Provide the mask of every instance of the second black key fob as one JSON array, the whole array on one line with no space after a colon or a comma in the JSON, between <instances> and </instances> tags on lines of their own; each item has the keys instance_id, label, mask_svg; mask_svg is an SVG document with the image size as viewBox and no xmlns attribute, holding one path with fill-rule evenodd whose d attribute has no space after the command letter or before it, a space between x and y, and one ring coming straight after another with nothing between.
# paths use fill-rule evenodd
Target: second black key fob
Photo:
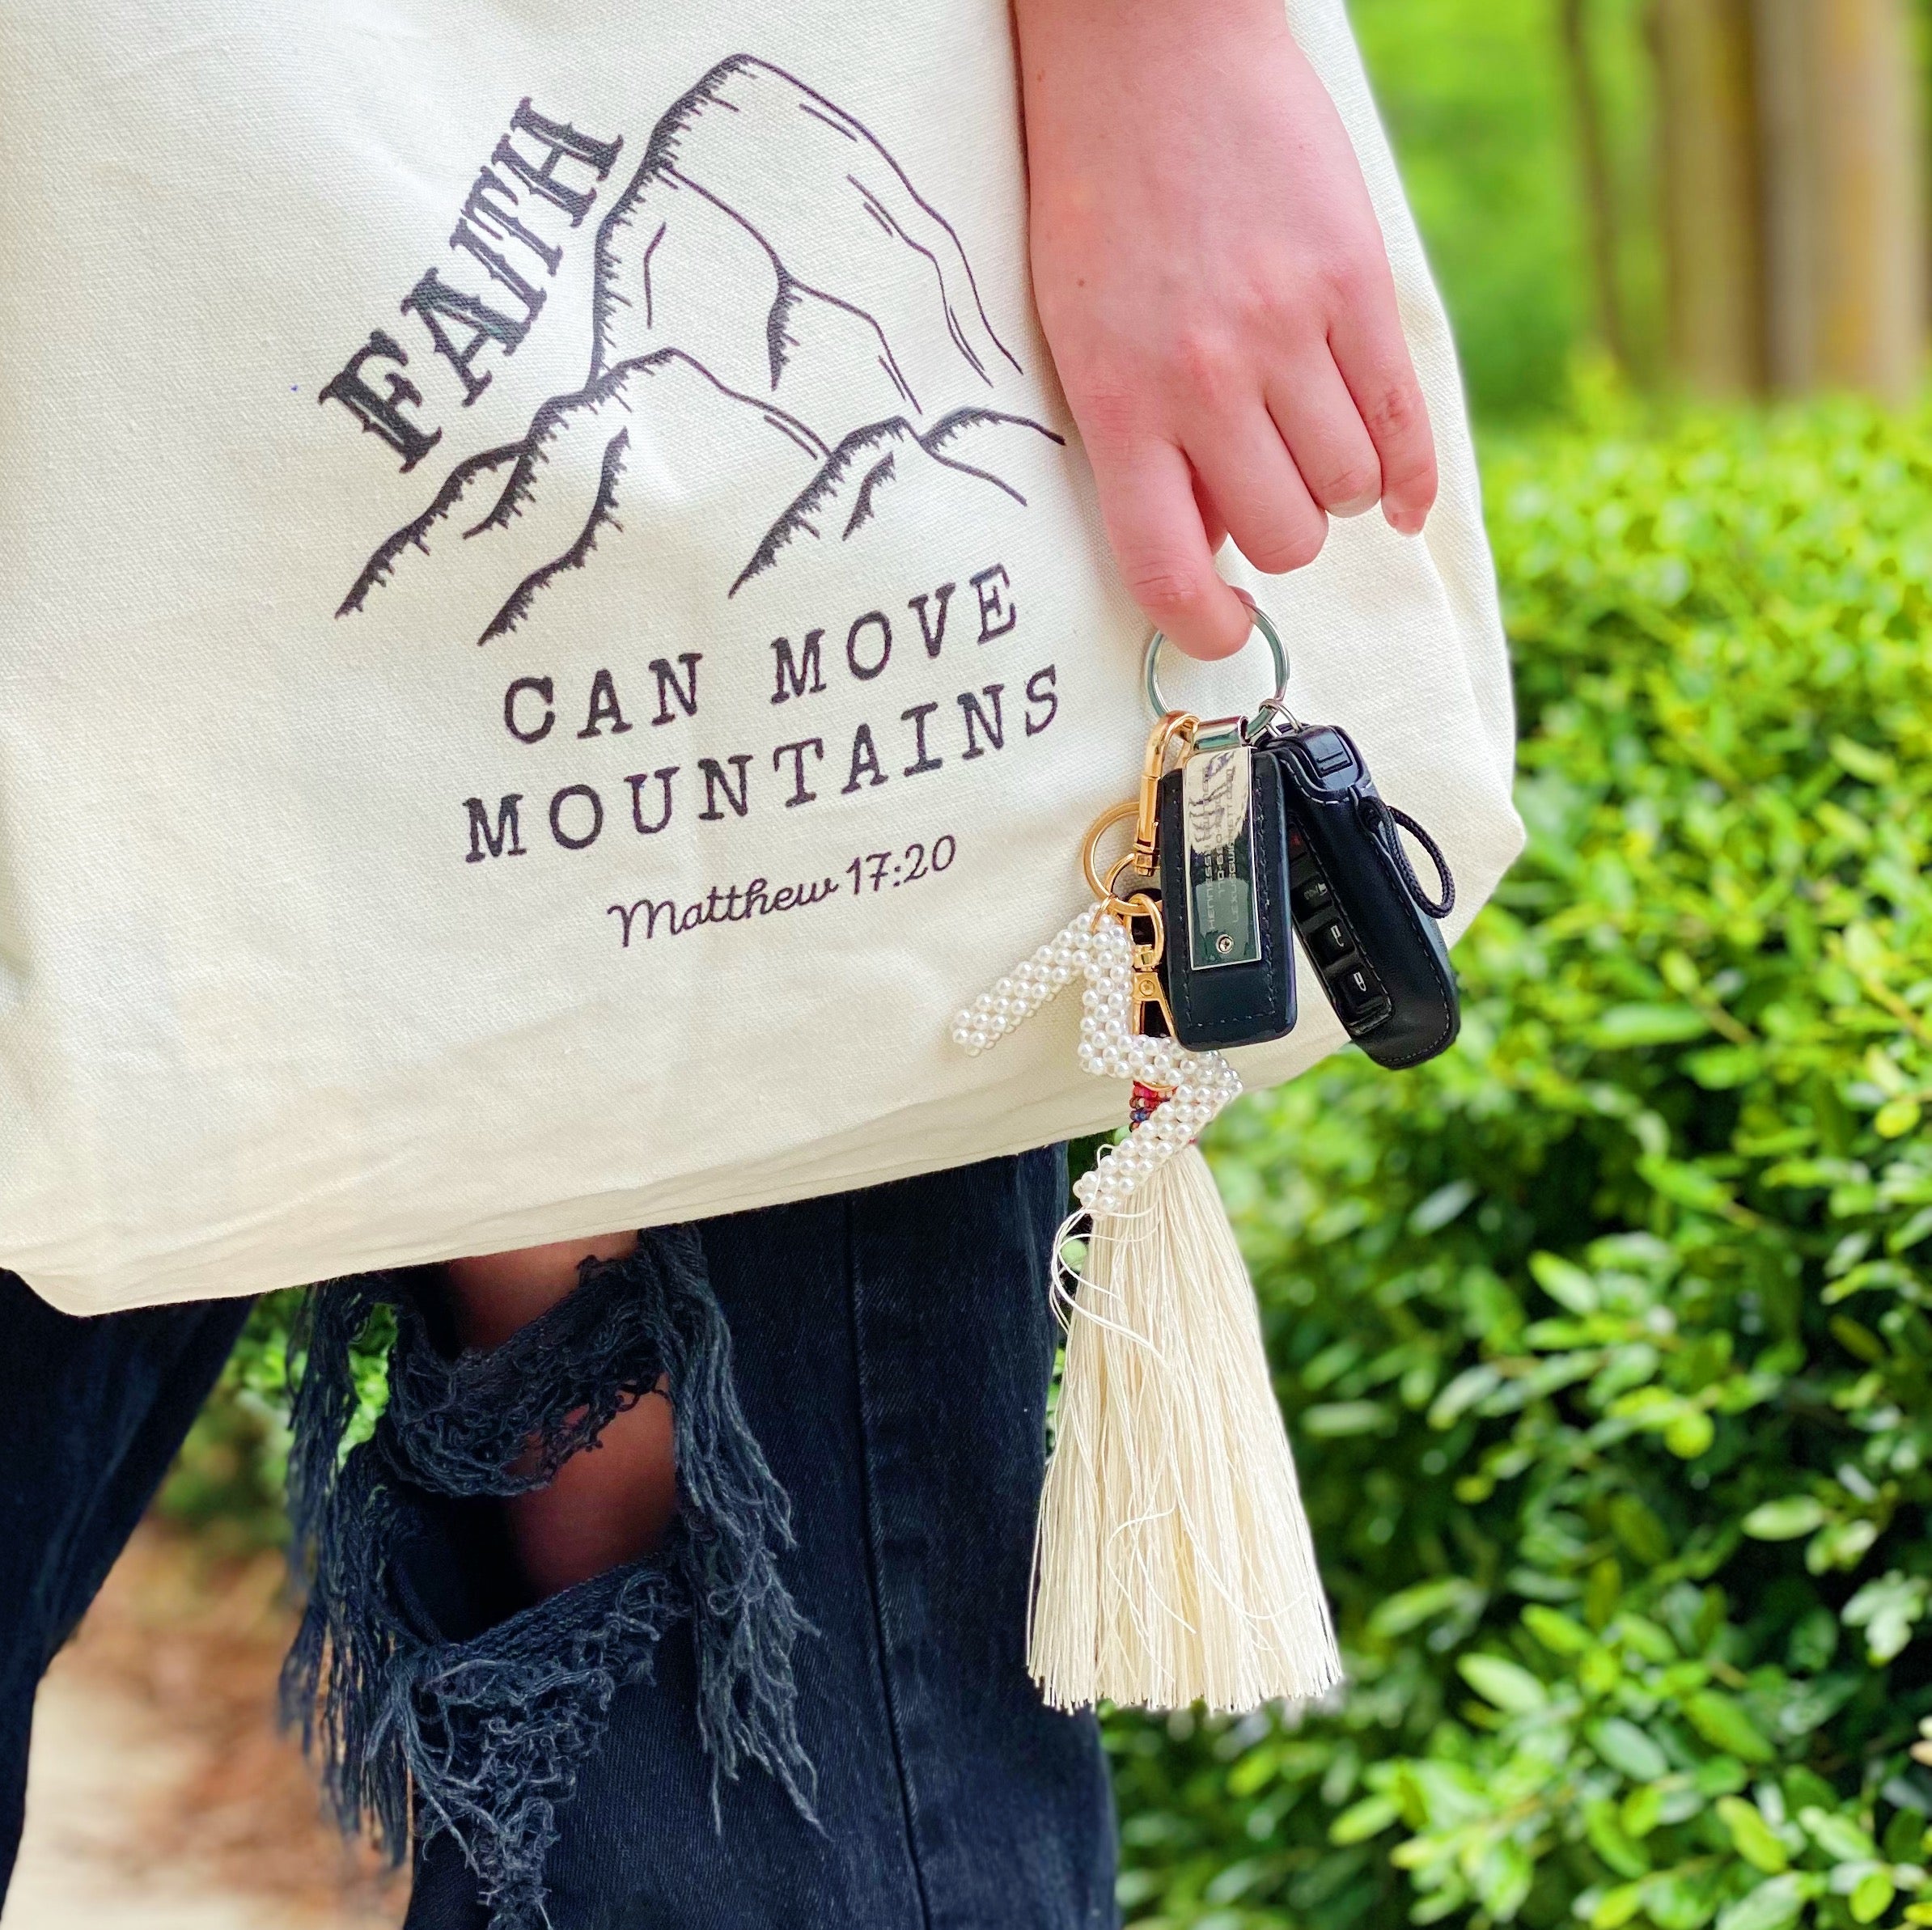
<instances>
[{"instance_id":1,"label":"second black key fob","mask_svg":"<svg viewBox=\"0 0 1932 1930\"><path fill-rule=\"evenodd\" d=\"M1379 1064L1394 1070L1416 1065L1448 1049L1460 1029L1456 982L1437 922L1454 906L1454 885L1441 854L1418 824L1385 805L1352 738L1337 726L1299 725L1271 733L1256 750L1280 767L1287 807L1293 921L1307 953L1349 1036ZM1440 898L1428 899L1400 842L1398 823L1421 840L1439 872Z\"/></svg>"}]
</instances>

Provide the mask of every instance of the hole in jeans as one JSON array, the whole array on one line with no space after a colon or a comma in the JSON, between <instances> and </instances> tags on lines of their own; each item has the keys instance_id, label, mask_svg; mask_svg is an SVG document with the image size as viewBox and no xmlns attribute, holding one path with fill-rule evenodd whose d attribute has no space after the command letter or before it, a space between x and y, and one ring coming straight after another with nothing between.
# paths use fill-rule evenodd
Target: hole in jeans
<instances>
[{"instance_id":1,"label":"hole in jeans","mask_svg":"<svg viewBox=\"0 0 1932 1930\"><path fill-rule=\"evenodd\" d=\"M502 1504L512 1548L533 1599L543 1599L653 1551L661 1544L676 1506L673 1416L667 1376L660 1376L654 1390L624 1406L594 1437L564 1460L548 1483L506 1496ZM500 1346L575 1291L587 1265L624 1259L636 1250L636 1234L627 1233L451 1263L443 1269L452 1325L461 1346L484 1351ZM517 1471L536 1472L541 1445L535 1440ZM566 1417L566 1430L582 1424L583 1410Z\"/></svg>"}]
</instances>

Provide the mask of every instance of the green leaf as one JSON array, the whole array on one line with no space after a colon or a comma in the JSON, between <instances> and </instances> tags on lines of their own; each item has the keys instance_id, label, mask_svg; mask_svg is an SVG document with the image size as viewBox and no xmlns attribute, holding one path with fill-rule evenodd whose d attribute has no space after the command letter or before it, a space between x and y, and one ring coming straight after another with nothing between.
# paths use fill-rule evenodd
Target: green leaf
<instances>
[{"instance_id":1,"label":"green leaf","mask_svg":"<svg viewBox=\"0 0 1932 1930\"><path fill-rule=\"evenodd\" d=\"M1702 1035L1711 1028L1705 1014L1690 1006L1633 1003L1611 1006L1603 1012L1590 1031L1592 1043L1612 1049L1684 1042Z\"/></svg>"},{"instance_id":2,"label":"green leaf","mask_svg":"<svg viewBox=\"0 0 1932 1930\"><path fill-rule=\"evenodd\" d=\"M1916 1098L1901 1097L1888 1101L1875 1115L1873 1122L1875 1131L1883 1137L1891 1139L1899 1138L1916 1130L1921 1119L1921 1106Z\"/></svg>"},{"instance_id":3,"label":"green leaf","mask_svg":"<svg viewBox=\"0 0 1932 1930\"><path fill-rule=\"evenodd\" d=\"M1477 1585L1463 1577L1447 1577L1426 1581L1398 1593L1379 1604L1368 1619L1367 1632L1379 1640L1398 1637L1453 1611L1476 1612L1484 1598Z\"/></svg>"},{"instance_id":4,"label":"green leaf","mask_svg":"<svg viewBox=\"0 0 1932 1930\"><path fill-rule=\"evenodd\" d=\"M1781 1541L1795 1538L1810 1534L1826 1519L1824 1509L1818 1500L1809 1496L1789 1496L1761 1504L1746 1514L1741 1525L1745 1534L1764 1541Z\"/></svg>"},{"instance_id":5,"label":"green leaf","mask_svg":"<svg viewBox=\"0 0 1932 1930\"><path fill-rule=\"evenodd\" d=\"M1832 737L1829 747L1832 755L1849 772L1870 785L1882 786L1889 785L1896 781L1897 768L1892 759L1841 734Z\"/></svg>"},{"instance_id":6,"label":"green leaf","mask_svg":"<svg viewBox=\"0 0 1932 1930\"><path fill-rule=\"evenodd\" d=\"M1855 1923L1869 1924L1875 1922L1889 1909L1897 1892L1890 1871L1876 1869L1866 1873L1854 1887L1849 1902L1849 1911Z\"/></svg>"},{"instance_id":7,"label":"green leaf","mask_svg":"<svg viewBox=\"0 0 1932 1930\"><path fill-rule=\"evenodd\" d=\"M1614 1556L1606 1556L1592 1564L1587 1580L1584 1599L1585 1619L1592 1627L1602 1629L1615 1613L1621 1597L1623 1581L1620 1565Z\"/></svg>"},{"instance_id":8,"label":"green leaf","mask_svg":"<svg viewBox=\"0 0 1932 1930\"><path fill-rule=\"evenodd\" d=\"M1612 1716L1591 1725L1587 1734L1592 1747L1603 1760L1633 1781L1648 1784L1665 1775L1671 1766L1663 1750L1641 1729L1625 1717Z\"/></svg>"},{"instance_id":9,"label":"green leaf","mask_svg":"<svg viewBox=\"0 0 1932 1930\"><path fill-rule=\"evenodd\" d=\"M1765 1061L1765 1053L1755 1048L1733 1045L1709 1047L1690 1055L1684 1060L1684 1069L1696 1083L1708 1090L1730 1090L1747 1086L1761 1076Z\"/></svg>"},{"instance_id":10,"label":"green leaf","mask_svg":"<svg viewBox=\"0 0 1932 1930\"><path fill-rule=\"evenodd\" d=\"M1644 1886L1639 1882L1632 1882L1604 1891L1588 1919L1594 1930L1622 1930L1622 1927L1631 1923L1643 1907Z\"/></svg>"},{"instance_id":11,"label":"green leaf","mask_svg":"<svg viewBox=\"0 0 1932 1930\"><path fill-rule=\"evenodd\" d=\"M1807 1890L1797 1872L1771 1877L1725 1910L1717 1919L1717 1930L1786 1930L1799 1920L1807 1899Z\"/></svg>"},{"instance_id":12,"label":"green leaf","mask_svg":"<svg viewBox=\"0 0 1932 1930\"><path fill-rule=\"evenodd\" d=\"M1567 1615L1542 1604L1532 1604L1523 1609L1521 1618L1524 1624L1543 1646L1555 1654L1569 1656L1583 1653L1591 1647L1595 1639L1586 1627Z\"/></svg>"},{"instance_id":13,"label":"green leaf","mask_svg":"<svg viewBox=\"0 0 1932 1930\"><path fill-rule=\"evenodd\" d=\"M1388 1428L1396 1418L1392 1410L1380 1403L1366 1400L1315 1404L1303 1410L1299 1418L1299 1428L1310 1437L1318 1439L1341 1438L1379 1433Z\"/></svg>"},{"instance_id":14,"label":"green leaf","mask_svg":"<svg viewBox=\"0 0 1932 1930\"><path fill-rule=\"evenodd\" d=\"M1799 1821L1826 1855L1840 1862L1858 1862L1876 1859L1879 1848L1870 1834L1850 1817L1819 1806L1809 1805L1800 1810Z\"/></svg>"},{"instance_id":15,"label":"green leaf","mask_svg":"<svg viewBox=\"0 0 1932 1930\"><path fill-rule=\"evenodd\" d=\"M1596 1285L1587 1272L1571 1262L1551 1252L1539 1252L1530 1256L1529 1268L1532 1276L1546 1293L1574 1314L1585 1316L1597 1311L1600 1303Z\"/></svg>"},{"instance_id":16,"label":"green leaf","mask_svg":"<svg viewBox=\"0 0 1932 1930\"><path fill-rule=\"evenodd\" d=\"M1682 1460L1696 1459L1708 1451L1714 1441L1715 1428L1708 1412L1701 1408L1687 1408L1667 1424L1662 1437L1667 1450Z\"/></svg>"},{"instance_id":17,"label":"green leaf","mask_svg":"<svg viewBox=\"0 0 1932 1930\"><path fill-rule=\"evenodd\" d=\"M1599 1799L1587 1804L1585 1815L1586 1833L1589 1842L1605 1864L1616 1873L1629 1879L1647 1874L1651 1862L1644 1846L1631 1839L1622 1828L1616 1805Z\"/></svg>"},{"instance_id":18,"label":"green leaf","mask_svg":"<svg viewBox=\"0 0 1932 1930\"><path fill-rule=\"evenodd\" d=\"M1814 1572L1823 1572L1832 1568L1849 1569L1857 1567L1878 1538L1878 1524L1865 1517L1828 1522L1813 1538L1806 1551L1806 1566Z\"/></svg>"},{"instance_id":19,"label":"green leaf","mask_svg":"<svg viewBox=\"0 0 1932 1930\"><path fill-rule=\"evenodd\" d=\"M1775 1875L1789 1867L1789 1855L1785 1845L1755 1805L1737 1796L1722 1797L1714 1806L1739 1855L1755 1869Z\"/></svg>"},{"instance_id":20,"label":"green leaf","mask_svg":"<svg viewBox=\"0 0 1932 1930\"><path fill-rule=\"evenodd\" d=\"M1485 1399L1502 1385L1502 1376L1494 1366L1483 1362L1464 1369L1454 1377L1436 1397L1428 1412L1428 1424L1435 1429L1446 1431L1471 1407Z\"/></svg>"},{"instance_id":21,"label":"green leaf","mask_svg":"<svg viewBox=\"0 0 1932 1930\"><path fill-rule=\"evenodd\" d=\"M1663 1819L1664 1793L1654 1783L1634 1789L1624 1799L1619 1818L1625 1834L1639 1842L1650 1835Z\"/></svg>"},{"instance_id":22,"label":"green leaf","mask_svg":"<svg viewBox=\"0 0 1932 1930\"><path fill-rule=\"evenodd\" d=\"M1658 1516L1638 1496L1625 1493L1613 1498L1608 1510L1611 1525L1618 1538L1640 1561L1653 1566L1666 1561L1673 1551L1670 1534Z\"/></svg>"},{"instance_id":23,"label":"green leaf","mask_svg":"<svg viewBox=\"0 0 1932 1930\"><path fill-rule=\"evenodd\" d=\"M1636 1162L1639 1175L1661 1197L1696 1211L1719 1215L1728 1215L1735 1210L1736 1203L1730 1188L1703 1166L1647 1154Z\"/></svg>"},{"instance_id":24,"label":"green leaf","mask_svg":"<svg viewBox=\"0 0 1932 1930\"><path fill-rule=\"evenodd\" d=\"M1523 1713L1544 1707L1548 1699L1544 1685L1526 1669L1499 1656L1474 1653L1460 1657L1456 1666L1466 1682L1488 1702L1508 1713Z\"/></svg>"},{"instance_id":25,"label":"green leaf","mask_svg":"<svg viewBox=\"0 0 1932 1930\"><path fill-rule=\"evenodd\" d=\"M1478 1187L1466 1179L1457 1179L1440 1187L1418 1204L1409 1216L1409 1231L1418 1237L1426 1237L1439 1230L1455 1220L1478 1196Z\"/></svg>"},{"instance_id":26,"label":"green leaf","mask_svg":"<svg viewBox=\"0 0 1932 1930\"><path fill-rule=\"evenodd\" d=\"M1618 1617L1616 1632L1644 1659L1658 1665L1668 1665L1676 1661L1679 1651L1670 1634L1654 1620L1627 1610Z\"/></svg>"},{"instance_id":27,"label":"green leaf","mask_svg":"<svg viewBox=\"0 0 1932 1930\"><path fill-rule=\"evenodd\" d=\"M1513 1920L1529 1894L1534 1876L1534 1864L1520 1845L1506 1839L1491 1846L1478 1861L1473 1875L1474 1888L1492 1919L1499 1923Z\"/></svg>"},{"instance_id":28,"label":"green leaf","mask_svg":"<svg viewBox=\"0 0 1932 1930\"><path fill-rule=\"evenodd\" d=\"M1867 1657L1875 1666L1888 1663L1911 1643L1918 1623L1926 1617L1932 1601L1932 1583L1922 1577L1905 1575L1896 1570L1861 1587L1846 1604L1841 1615L1846 1626L1865 1627Z\"/></svg>"},{"instance_id":29,"label":"green leaf","mask_svg":"<svg viewBox=\"0 0 1932 1930\"><path fill-rule=\"evenodd\" d=\"M1645 1886L1645 1912L1657 1930L1701 1930L1717 1911L1717 1889L1708 1872L1698 1871L1694 1865L1689 1871L1662 1873Z\"/></svg>"},{"instance_id":30,"label":"green leaf","mask_svg":"<svg viewBox=\"0 0 1932 1930\"><path fill-rule=\"evenodd\" d=\"M1241 1799L1252 1798L1273 1781L1280 1772L1281 1751L1272 1744L1265 1743L1242 1756L1228 1771L1225 1784L1230 1794Z\"/></svg>"},{"instance_id":31,"label":"green leaf","mask_svg":"<svg viewBox=\"0 0 1932 1930\"><path fill-rule=\"evenodd\" d=\"M1341 1812L1334 1820L1328 1831L1328 1840L1341 1846L1364 1842L1382 1833L1399 1821L1399 1808L1393 1798L1383 1793L1365 1797Z\"/></svg>"},{"instance_id":32,"label":"green leaf","mask_svg":"<svg viewBox=\"0 0 1932 1930\"><path fill-rule=\"evenodd\" d=\"M1765 1763L1773 1759L1774 1752L1739 1702L1721 1691L1705 1687L1686 1698L1683 1712L1697 1731L1711 1746L1749 1763Z\"/></svg>"},{"instance_id":33,"label":"green leaf","mask_svg":"<svg viewBox=\"0 0 1932 1930\"><path fill-rule=\"evenodd\" d=\"M1705 1796L1713 1797L1722 1794L1738 1792L1746 1787L1751 1779L1743 1764L1729 1756L1709 1758L1697 1765L1692 1773L1694 1787Z\"/></svg>"}]
</instances>

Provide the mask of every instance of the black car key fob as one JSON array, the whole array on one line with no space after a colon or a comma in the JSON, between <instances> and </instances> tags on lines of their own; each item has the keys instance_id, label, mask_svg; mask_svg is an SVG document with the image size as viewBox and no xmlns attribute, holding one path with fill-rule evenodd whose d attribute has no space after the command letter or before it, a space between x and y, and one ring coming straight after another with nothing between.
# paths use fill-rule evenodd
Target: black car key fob
<instances>
[{"instance_id":1,"label":"black car key fob","mask_svg":"<svg viewBox=\"0 0 1932 1930\"><path fill-rule=\"evenodd\" d=\"M1294 927L1349 1037L1377 1064L1394 1070L1418 1064L1447 1049L1460 1030L1456 983L1437 922L1454 908L1454 883L1441 852L1418 824L1383 803L1354 740L1337 726L1297 725L1275 729L1256 747L1280 772L1287 810L1290 888ZM1439 874L1440 898L1428 897L1400 842L1398 826L1417 837Z\"/></svg>"},{"instance_id":2,"label":"black car key fob","mask_svg":"<svg viewBox=\"0 0 1932 1930\"><path fill-rule=\"evenodd\" d=\"M1160 779L1159 794L1160 895L1167 929L1163 968L1177 1039L1190 1050L1202 1051L1267 1043L1293 1030L1297 1015L1293 942L1290 927L1288 845L1282 775L1277 757L1237 744L1192 749L1183 762Z\"/></svg>"}]
</instances>

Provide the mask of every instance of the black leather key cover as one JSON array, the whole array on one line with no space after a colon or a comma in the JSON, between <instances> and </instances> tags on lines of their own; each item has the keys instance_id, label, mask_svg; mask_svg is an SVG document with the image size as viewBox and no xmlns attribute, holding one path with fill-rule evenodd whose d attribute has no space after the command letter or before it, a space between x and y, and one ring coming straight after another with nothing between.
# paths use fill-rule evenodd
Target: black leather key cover
<instances>
[{"instance_id":1,"label":"black leather key cover","mask_svg":"<svg viewBox=\"0 0 1932 1930\"><path fill-rule=\"evenodd\" d=\"M1250 757L1253 906L1259 929L1259 955L1251 961L1197 967L1193 959L1193 898L1188 874L1182 770L1177 767L1162 780L1159 796L1163 904L1167 940L1161 968L1180 1043L1200 1051L1267 1043L1290 1033L1297 1020L1294 954L1290 920L1286 819L1282 775L1273 757L1256 752Z\"/></svg>"}]
</instances>

